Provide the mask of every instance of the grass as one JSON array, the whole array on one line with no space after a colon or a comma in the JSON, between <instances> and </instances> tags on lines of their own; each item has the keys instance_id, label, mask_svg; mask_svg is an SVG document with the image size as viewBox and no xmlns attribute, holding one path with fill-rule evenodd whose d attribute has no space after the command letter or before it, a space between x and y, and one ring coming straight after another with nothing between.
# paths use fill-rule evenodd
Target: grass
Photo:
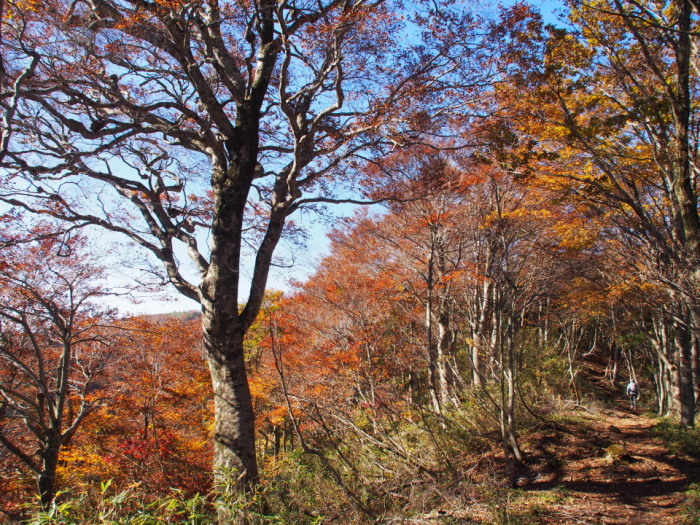
<instances>
[{"instance_id":1,"label":"grass","mask_svg":"<svg viewBox=\"0 0 700 525\"><path fill-rule=\"evenodd\" d=\"M688 455L696 459L700 459L700 431L696 428L687 428L679 427L678 424L667 418L659 419L658 424L653 427L653 434L661 438L672 453Z\"/></svg>"},{"instance_id":2,"label":"grass","mask_svg":"<svg viewBox=\"0 0 700 525\"><path fill-rule=\"evenodd\" d=\"M125 524L134 525L152 525L168 523L179 523L191 525L203 525L215 522L215 515L211 504L206 497L198 494L190 498L184 498L181 492L173 490L172 494L149 503L144 501L141 494L130 488L110 494L111 481L101 483L99 496L95 498L83 493L76 496L71 496L59 494L53 504L47 510L35 510L30 520L25 523L29 525L69 525L85 523L99 523L113 525Z\"/></svg>"},{"instance_id":3,"label":"grass","mask_svg":"<svg viewBox=\"0 0 700 525\"><path fill-rule=\"evenodd\" d=\"M561 485L545 491L524 491L520 489L511 489L503 487L487 486L482 487L478 494L481 502L489 507L491 522L495 525L534 525L542 523L543 519L552 514L557 506L570 502L572 497L567 489Z\"/></svg>"},{"instance_id":4,"label":"grass","mask_svg":"<svg viewBox=\"0 0 700 525\"><path fill-rule=\"evenodd\" d=\"M695 483L690 485L685 495L685 499L682 506L682 512L685 523L689 525L700 525L700 483Z\"/></svg>"},{"instance_id":5,"label":"grass","mask_svg":"<svg viewBox=\"0 0 700 525\"><path fill-rule=\"evenodd\" d=\"M654 426L653 431L655 435L663 440L670 451L675 454L680 455L686 455L696 459L700 459L700 431L696 428L687 428L681 427L669 418L663 418ZM684 501L682 505L682 514L684 523L691 525L700 525L700 483L693 483L687 487Z\"/></svg>"}]
</instances>

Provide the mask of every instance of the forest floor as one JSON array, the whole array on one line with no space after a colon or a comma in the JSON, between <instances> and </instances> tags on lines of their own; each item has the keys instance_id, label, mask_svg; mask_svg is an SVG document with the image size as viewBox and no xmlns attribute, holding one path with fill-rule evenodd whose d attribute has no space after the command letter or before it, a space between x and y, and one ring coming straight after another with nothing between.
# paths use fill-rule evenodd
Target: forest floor
<instances>
[{"instance_id":1,"label":"forest floor","mask_svg":"<svg viewBox=\"0 0 700 525\"><path fill-rule=\"evenodd\" d=\"M640 524L673 525L687 523L700 523L700 486L691 487L692 483L700 482L700 460L697 453L665 441L660 435L658 419L649 412L628 410L621 401L620 407L608 408L578 409L567 414L552 425L543 424L540 429L523 438L523 449L528 453L527 470L519 480L517 490L492 488L486 497L474 498L474 503L454 512L444 512L442 517L432 516L432 523L562 524ZM689 516L690 506L694 506L694 517Z\"/></svg>"}]
</instances>

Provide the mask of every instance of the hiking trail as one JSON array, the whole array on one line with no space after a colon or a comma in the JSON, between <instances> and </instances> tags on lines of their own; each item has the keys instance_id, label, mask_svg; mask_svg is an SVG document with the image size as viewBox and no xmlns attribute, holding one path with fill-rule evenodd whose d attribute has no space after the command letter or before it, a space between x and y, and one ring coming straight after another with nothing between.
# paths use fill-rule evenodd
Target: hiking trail
<instances>
[{"instance_id":1,"label":"hiking trail","mask_svg":"<svg viewBox=\"0 0 700 525\"><path fill-rule=\"evenodd\" d=\"M531 481L524 484L523 489L527 492L558 490L561 501L554 501L545 506L539 523L596 524L639 524L674 525L684 523L683 506L686 491L691 483L700 481L700 464L697 459L682 452L670 450L652 429L659 422L647 412L618 409L580 410L575 422L562 425L561 429L539 432L529 438Z\"/></svg>"}]
</instances>

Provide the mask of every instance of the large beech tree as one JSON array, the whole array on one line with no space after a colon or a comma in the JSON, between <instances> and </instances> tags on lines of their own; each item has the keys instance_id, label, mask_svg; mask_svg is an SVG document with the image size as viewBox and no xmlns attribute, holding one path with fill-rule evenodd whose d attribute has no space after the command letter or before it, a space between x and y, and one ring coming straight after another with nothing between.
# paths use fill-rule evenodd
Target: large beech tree
<instances>
[{"instance_id":1,"label":"large beech tree","mask_svg":"<svg viewBox=\"0 0 700 525\"><path fill-rule=\"evenodd\" d=\"M304 206L337 201L338 191L352 187L363 163L376 161L386 148L396 148L428 129L438 134L443 115L454 115L448 90L476 91L490 67L470 68L483 51L472 18L434 2L417 3L408 10L393 0L49 0L40 7L33 1L3 2L1 101L4 111L0 156L4 183L1 200L9 205L60 218L71 228L92 225L123 234L161 261L165 279L181 293L201 304L203 333L215 398L215 476L237 490L254 485L259 475L255 454L254 419L243 353L243 338L259 312L275 249L291 214ZM242 293L241 258L245 246L251 246L254 258L247 294ZM180 262L186 252L192 264L189 271Z\"/></svg>"}]
</instances>

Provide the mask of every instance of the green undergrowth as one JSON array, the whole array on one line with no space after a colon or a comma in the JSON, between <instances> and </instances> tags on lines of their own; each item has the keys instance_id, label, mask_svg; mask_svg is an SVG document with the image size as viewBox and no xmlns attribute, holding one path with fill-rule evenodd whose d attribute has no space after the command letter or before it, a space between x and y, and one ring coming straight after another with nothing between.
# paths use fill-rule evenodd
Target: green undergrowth
<instances>
[{"instance_id":1,"label":"green undergrowth","mask_svg":"<svg viewBox=\"0 0 700 525\"><path fill-rule=\"evenodd\" d=\"M151 501L135 487L117 491L111 488L111 480L100 484L99 491L92 490L88 487L78 494L59 493L51 506L45 510L30 509L32 517L24 522L30 525L68 525L89 523L146 525L170 523L185 523L193 525L213 523L214 514L212 505L206 496L198 494L186 499L180 491L173 490L171 494Z\"/></svg>"},{"instance_id":2,"label":"green undergrowth","mask_svg":"<svg viewBox=\"0 0 700 525\"><path fill-rule=\"evenodd\" d=\"M671 453L678 455L688 455L696 460L700 460L700 430L696 428L685 428L681 427L675 422L668 418L663 418L654 426L653 431L656 436L661 438ZM687 488L682 506L683 523L690 525L700 525L700 483L693 483Z\"/></svg>"},{"instance_id":3,"label":"green undergrowth","mask_svg":"<svg viewBox=\"0 0 700 525\"><path fill-rule=\"evenodd\" d=\"M688 455L696 459L700 460L700 430L696 428L683 428L669 418L662 418L653 428L653 432L656 436L661 438L672 453Z\"/></svg>"},{"instance_id":4,"label":"green undergrowth","mask_svg":"<svg viewBox=\"0 0 700 525\"><path fill-rule=\"evenodd\" d=\"M682 507L682 512L685 522L689 525L700 525L700 483L695 483L690 485L685 494L685 498Z\"/></svg>"},{"instance_id":5,"label":"green undergrowth","mask_svg":"<svg viewBox=\"0 0 700 525\"><path fill-rule=\"evenodd\" d=\"M72 497L61 497L46 511L36 511L32 517L23 523L30 525L74 525L87 523L148 525L165 524L182 524L201 525L217 523L217 510L221 504L201 495L183 499L181 493L174 491L171 495L148 502L133 488L117 492L104 491L98 499L82 494ZM441 524L481 523L499 525L535 525L551 514L553 506L569 502L572 498L565 489L557 487L543 492L529 492L485 483L474 487L469 501L464 501L450 509L444 494L429 496L427 491L414 494L416 501L422 501L424 508L404 509L403 519L410 521L425 519ZM257 493L245 504L234 504L227 507L229 515L245 516L246 522L252 525L274 524L281 525L317 525L325 523L382 523L401 522L401 518L388 512L363 516L362 512L346 510L325 515L302 510L299 506L293 512L291 507L274 509L280 488L265 482ZM700 492L696 487L689 494L684 509L689 523L698 524ZM480 507L488 510L474 521L474 514L465 510L460 513L459 508ZM315 501L329 510L329 501ZM305 504L313 504L312 500L307 500ZM333 495L328 493L327 498L331 499Z\"/></svg>"}]
</instances>

